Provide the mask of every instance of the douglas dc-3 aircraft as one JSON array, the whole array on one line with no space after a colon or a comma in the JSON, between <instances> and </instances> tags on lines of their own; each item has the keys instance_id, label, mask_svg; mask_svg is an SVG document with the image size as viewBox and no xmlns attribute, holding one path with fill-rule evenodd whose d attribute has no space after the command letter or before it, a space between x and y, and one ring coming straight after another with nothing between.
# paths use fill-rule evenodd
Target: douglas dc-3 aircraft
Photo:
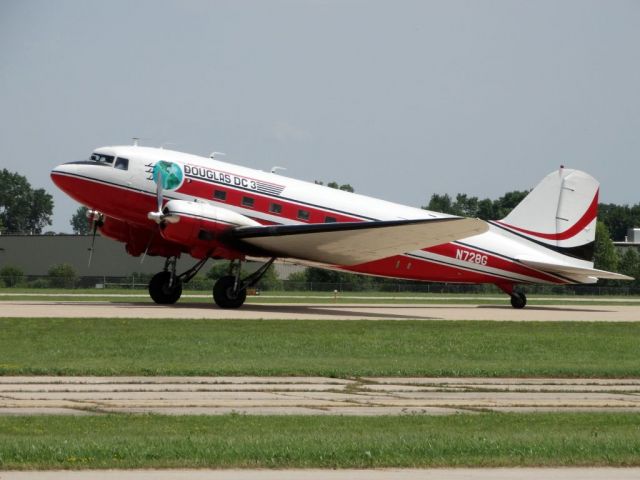
<instances>
[{"instance_id":1,"label":"douglas dc-3 aircraft","mask_svg":"<svg viewBox=\"0 0 640 480\"><path fill-rule=\"evenodd\" d=\"M189 282L209 258L230 260L229 275L218 280L213 289L214 302L221 308L239 308L245 301L247 288L255 284L276 258L287 258L299 263L363 274L424 281L495 284L511 297L512 307L523 308L526 304L526 295L514 287L525 284L578 284L597 282L598 278L630 279L623 275L594 269L592 261L599 188L597 180L582 171L562 168L547 175L505 219L492 221L458 217L414 208L202 157L175 151L134 145L97 148L88 160L61 164L51 171L52 180L71 197L90 208L93 231L125 243L128 254L165 256L165 268L149 282L149 294L157 304L174 304L181 296L183 283ZM249 256L269 259L262 268L242 279L240 265ZM176 260L187 253L199 261L180 275L176 270Z\"/></svg>"}]
</instances>

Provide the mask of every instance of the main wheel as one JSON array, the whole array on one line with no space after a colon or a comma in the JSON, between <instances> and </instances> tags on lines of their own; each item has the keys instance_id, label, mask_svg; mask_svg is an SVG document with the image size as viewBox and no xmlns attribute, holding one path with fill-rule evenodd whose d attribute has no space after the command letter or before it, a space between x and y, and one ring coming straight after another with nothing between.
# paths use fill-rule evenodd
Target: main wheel
<instances>
[{"instance_id":1,"label":"main wheel","mask_svg":"<svg viewBox=\"0 0 640 480\"><path fill-rule=\"evenodd\" d=\"M238 308L243 305L246 299L246 290L234 291L235 277L230 275L220 278L215 284L213 288L213 297L216 304L221 308L227 309Z\"/></svg>"},{"instance_id":2,"label":"main wheel","mask_svg":"<svg viewBox=\"0 0 640 480\"><path fill-rule=\"evenodd\" d=\"M149 293L154 302L158 304L173 304L177 302L181 296L182 292L182 282L177 277L170 287L171 273L167 271L163 271L154 275L149 283L148 287Z\"/></svg>"},{"instance_id":3,"label":"main wheel","mask_svg":"<svg viewBox=\"0 0 640 480\"><path fill-rule=\"evenodd\" d=\"M512 307L517 309L521 309L525 307L527 302L526 296L524 293L520 292L513 292L511 296L511 303Z\"/></svg>"}]
</instances>

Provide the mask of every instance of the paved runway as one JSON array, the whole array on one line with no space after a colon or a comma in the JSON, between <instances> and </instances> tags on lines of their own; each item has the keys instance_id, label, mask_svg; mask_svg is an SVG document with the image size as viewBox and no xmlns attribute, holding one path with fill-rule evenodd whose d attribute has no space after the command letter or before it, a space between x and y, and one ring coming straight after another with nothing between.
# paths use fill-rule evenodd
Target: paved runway
<instances>
[{"instance_id":1,"label":"paved runway","mask_svg":"<svg viewBox=\"0 0 640 480\"><path fill-rule=\"evenodd\" d=\"M0 480L177 480L357 480L510 480L538 480L542 477L546 480L637 480L640 476L640 468L496 468L414 469L379 469L355 470L351 469L331 470L312 469L264 470L212 470L208 469L176 470L111 470L22 472L0 472Z\"/></svg>"},{"instance_id":2,"label":"paved runway","mask_svg":"<svg viewBox=\"0 0 640 480\"><path fill-rule=\"evenodd\" d=\"M640 412L640 379L527 379L467 378L367 378L355 380L314 377L0 377L0 414L59 414L80 415L110 413L154 413L175 415L196 414L225 414L233 412L263 415L371 415L416 414L443 415L484 411L516 412L583 411Z\"/></svg>"},{"instance_id":3,"label":"paved runway","mask_svg":"<svg viewBox=\"0 0 640 480\"><path fill-rule=\"evenodd\" d=\"M627 306L607 305L603 306L579 305L528 306L520 311L507 306L505 301L505 306L479 305L452 305L380 304L371 305L361 304L344 305L320 304L295 304L251 303L233 311L220 309L212 305L200 303L181 303L171 306L163 306L147 303L137 303L30 301L4 301L0 303L0 317L48 317L103 318L172 318L176 319L197 318L222 319L300 319L321 320L325 319L346 320L401 320L408 319L431 320L564 321L608 321L631 322L640 321L640 306Z\"/></svg>"}]
</instances>

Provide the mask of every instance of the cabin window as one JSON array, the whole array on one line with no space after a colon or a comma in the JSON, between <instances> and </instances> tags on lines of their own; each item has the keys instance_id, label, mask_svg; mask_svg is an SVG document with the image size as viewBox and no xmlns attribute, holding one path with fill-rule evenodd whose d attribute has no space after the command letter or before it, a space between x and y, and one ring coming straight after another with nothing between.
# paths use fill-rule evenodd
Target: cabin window
<instances>
[{"instance_id":1,"label":"cabin window","mask_svg":"<svg viewBox=\"0 0 640 480\"><path fill-rule=\"evenodd\" d=\"M281 214L282 210L282 205L275 203L271 203L269 207L269 211L272 213L279 214Z\"/></svg>"},{"instance_id":2,"label":"cabin window","mask_svg":"<svg viewBox=\"0 0 640 480\"><path fill-rule=\"evenodd\" d=\"M330 216L326 216L325 219L325 223L336 223L337 221L338 220L334 217Z\"/></svg>"},{"instance_id":3,"label":"cabin window","mask_svg":"<svg viewBox=\"0 0 640 480\"><path fill-rule=\"evenodd\" d=\"M309 211L300 209L299 211L298 209L298 219L306 221L310 220L309 219L310 215Z\"/></svg>"},{"instance_id":4,"label":"cabin window","mask_svg":"<svg viewBox=\"0 0 640 480\"><path fill-rule=\"evenodd\" d=\"M114 158L114 156L96 153L91 154L91 160L96 162L103 163L113 164Z\"/></svg>"},{"instance_id":5,"label":"cabin window","mask_svg":"<svg viewBox=\"0 0 640 480\"><path fill-rule=\"evenodd\" d=\"M216 189L214 192L214 196L213 194L214 199L221 201L226 201L226 191Z\"/></svg>"},{"instance_id":6,"label":"cabin window","mask_svg":"<svg viewBox=\"0 0 640 480\"><path fill-rule=\"evenodd\" d=\"M117 169L126 170L128 170L129 161L127 158L117 157L115 161L114 167Z\"/></svg>"},{"instance_id":7,"label":"cabin window","mask_svg":"<svg viewBox=\"0 0 640 480\"><path fill-rule=\"evenodd\" d=\"M242 206L253 208L254 206L254 198L245 196L242 199Z\"/></svg>"}]
</instances>

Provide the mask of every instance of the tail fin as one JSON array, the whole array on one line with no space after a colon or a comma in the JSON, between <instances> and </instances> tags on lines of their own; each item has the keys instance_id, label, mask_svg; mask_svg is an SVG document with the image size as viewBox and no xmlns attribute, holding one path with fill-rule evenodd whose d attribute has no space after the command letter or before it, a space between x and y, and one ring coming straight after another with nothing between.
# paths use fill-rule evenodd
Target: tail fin
<instances>
[{"instance_id":1,"label":"tail fin","mask_svg":"<svg viewBox=\"0 0 640 480\"><path fill-rule=\"evenodd\" d=\"M565 255L592 262L594 249L599 187L598 181L584 172L561 167L544 178L509 215L496 223L507 230Z\"/></svg>"}]
</instances>

